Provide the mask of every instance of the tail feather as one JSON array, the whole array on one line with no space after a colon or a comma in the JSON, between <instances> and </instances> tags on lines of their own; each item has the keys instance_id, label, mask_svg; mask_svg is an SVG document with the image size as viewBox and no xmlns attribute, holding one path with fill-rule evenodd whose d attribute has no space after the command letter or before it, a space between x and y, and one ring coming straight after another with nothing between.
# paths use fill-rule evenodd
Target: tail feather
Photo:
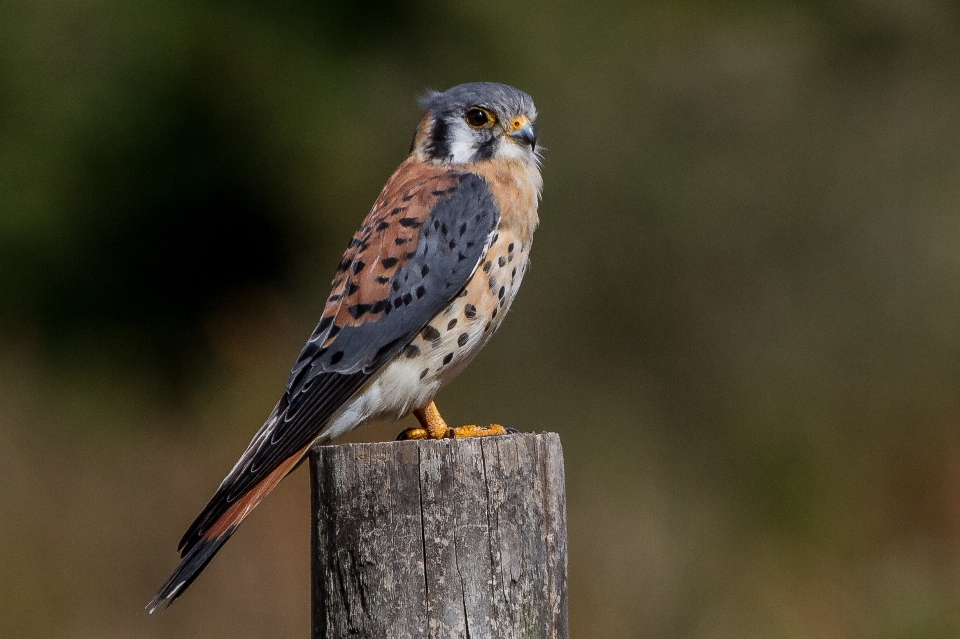
<instances>
[{"instance_id":1,"label":"tail feather","mask_svg":"<svg viewBox=\"0 0 960 639\"><path fill-rule=\"evenodd\" d=\"M146 607L150 614L162 607L169 607L176 599L191 584L229 538L238 526L229 526L224 534L204 540L198 543L185 555L180 563L163 585L159 591Z\"/></svg>"},{"instance_id":2,"label":"tail feather","mask_svg":"<svg viewBox=\"0 0 960 639\"><path fill-rule=\"evenodd\" d=\"M208 528L200 539L182 554L181 562L146 607L151 614L160 607L168 607L180 596L206 566L247 516L272 489L290 472L294 469L305 456L308 446L295 453L239 499Z\"/></svg>"}]
</instances>

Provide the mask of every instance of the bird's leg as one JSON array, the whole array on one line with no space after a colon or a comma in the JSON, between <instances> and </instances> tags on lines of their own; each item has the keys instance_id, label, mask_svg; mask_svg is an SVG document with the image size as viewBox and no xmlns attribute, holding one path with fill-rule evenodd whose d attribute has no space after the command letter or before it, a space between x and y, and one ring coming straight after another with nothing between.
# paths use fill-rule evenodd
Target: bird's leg
<instances>
[{"instance_id":1,"label":"bird's leg","mask_svg":"<svg viewBox=\"0 0 960 639\"><path fill-rule=\"evenodd\" d=\"M414 410L414 415L421 424L421 428L414 430L419 430L424 432L423 439L439 439L443 438L454 437L453 430L446 423L440 414L434 402L432 400L425 408Z\"/></svg>"},{"instance_id":2,"label":"bird's leg","mask_svg":"<svg viewBox=\"0 0 960 639\"><path fill-rule=\"evenodd\" d=\"M475 425L468 425L452 428L446 424L432 400L425 408L415 410L414 414L421 426L409 428L400 433L397 440L422 439L459 438L503 435L518 432L514 429L510 429L498 424L492 424L486 427L482 427Z\"/></svg>"}]
</instances>

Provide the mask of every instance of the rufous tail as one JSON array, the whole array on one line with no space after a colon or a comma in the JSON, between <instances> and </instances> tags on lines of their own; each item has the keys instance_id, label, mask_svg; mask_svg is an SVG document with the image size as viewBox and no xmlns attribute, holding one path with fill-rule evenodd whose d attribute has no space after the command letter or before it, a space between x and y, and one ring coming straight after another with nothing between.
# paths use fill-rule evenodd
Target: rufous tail
<instances>
[{"instance_id":1,"label":"rufous tail","mask_svg":"<svg viewBox=\"0 0 960 639\"><path fill-rule=\"evenodd\" d=\"M180 563L146 607L150 614L159 608L169 607L197 577L246 517L273 488L291 471L296 467L306 453L307 447L284 462L232 505L202 536L183 556Z\"/></svg>"}]
</instances>

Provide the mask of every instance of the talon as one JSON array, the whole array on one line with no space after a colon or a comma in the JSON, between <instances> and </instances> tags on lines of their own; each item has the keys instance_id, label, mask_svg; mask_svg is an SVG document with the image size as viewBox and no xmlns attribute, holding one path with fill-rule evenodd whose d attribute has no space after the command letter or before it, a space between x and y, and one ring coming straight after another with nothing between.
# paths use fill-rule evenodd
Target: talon
<instances>
[{"instance_id":1,"label":"talon","mask_svg":"<svg viewBox=\"0 0 960 639\"><path fill-rule=\"evenodd\" d=\"M397 441L414 440L422 440L428 438L427 431L420 427L412 427L404 430L396 437Z\"/></svg>"},{"instance_id":2,"label":"talon","mask_svg":"<svg viewBox=\"0 0 960 639\"><path fill-rule=\"evenodd\" d=\"M507 434L519 434L522 432L521 431L515 428L509 427L503 427Z\"/></svg>"}]
</instances>

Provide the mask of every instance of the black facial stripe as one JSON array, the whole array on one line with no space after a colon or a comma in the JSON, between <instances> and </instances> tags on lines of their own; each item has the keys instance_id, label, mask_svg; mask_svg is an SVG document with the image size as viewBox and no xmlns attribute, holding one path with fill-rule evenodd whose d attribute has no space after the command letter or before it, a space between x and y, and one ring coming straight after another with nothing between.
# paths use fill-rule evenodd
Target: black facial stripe
<instances>
[{"instance_id":1,"label":"black facial stripe","mask_svg":"<svg viewBox=\"0 0 960 639\"><path fill-rule=\"evenodd\" d=\"M491 135L489 138L480 143L476 150L475 155L475 160L487 160L492 158L496 148L497 137Z\"/></svg>"},{"instance_id":2,"label":"black facial stripe","mask_svg":"<svg viewBox=\"0 0 960 639\"><path fill-rule=\"evenodd\" d=\"M427 147L427 153L432 159L441 160L445 160L450 156L451 152L449 141L449 127L443 118L439 117L434 122L431 133L429 145Z\"/></svg>"}]
</instances>

